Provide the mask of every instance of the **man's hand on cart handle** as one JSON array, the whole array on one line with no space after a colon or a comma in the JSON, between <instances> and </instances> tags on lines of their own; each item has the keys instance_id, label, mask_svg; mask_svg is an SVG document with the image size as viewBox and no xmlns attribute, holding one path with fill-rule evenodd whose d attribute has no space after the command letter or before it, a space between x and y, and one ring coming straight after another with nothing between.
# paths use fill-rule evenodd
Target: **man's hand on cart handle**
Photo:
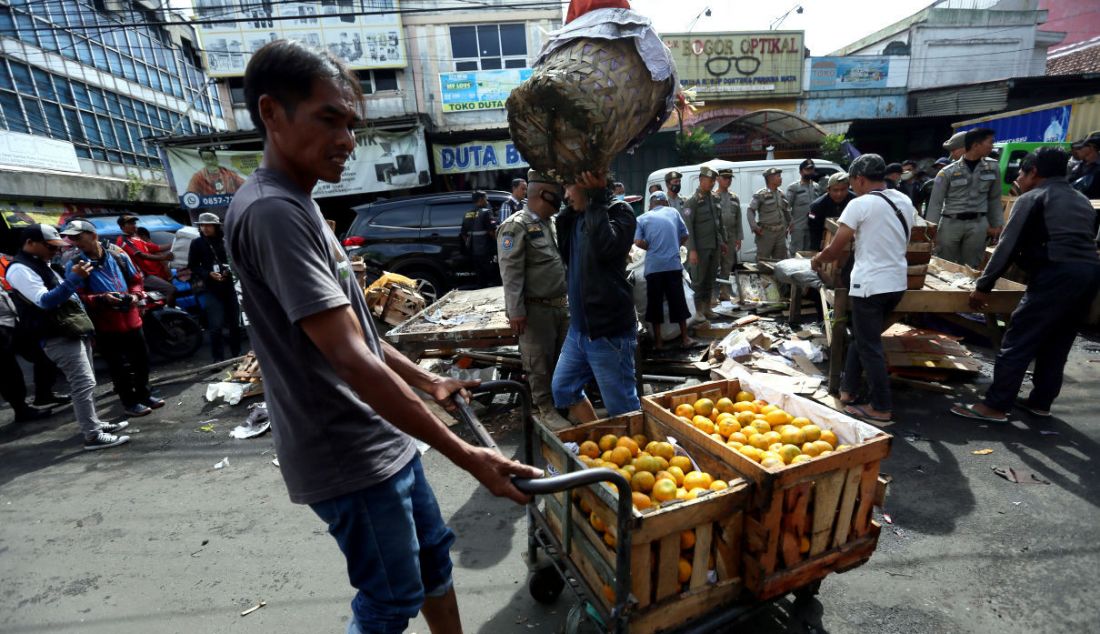
<instances>
[{"instance_id":1,"label":"man's hand on cart handle","mask_svg":"<svg viewBox=\"0 0 1100 634\"><path fill-rule=\"evenodd\" d=\"M432 385L431 394L437 403L442 406L448 411L455 411L456 407L451 396L457 392L466 402L470 402L471 396L468 388L475 388L479 386L481 382L480 380L462 380L444 377L436 377Z\"/></svg>"},{"instance_id":2,"label":"man's hand on cart handle","mask_svg":"<svg viewBox=\"0 0 1100 634\"><path fill-rule=\"evenodd\" d=\"M471 447L468 458L468 464L461 465L494 495L510 499L519 504L527 504L532 498L518 490L511 481L513 477L532 479L542 477L543 473L539 469L508 458L494 450L481 447Z\"/></svg>"}]
</instances>

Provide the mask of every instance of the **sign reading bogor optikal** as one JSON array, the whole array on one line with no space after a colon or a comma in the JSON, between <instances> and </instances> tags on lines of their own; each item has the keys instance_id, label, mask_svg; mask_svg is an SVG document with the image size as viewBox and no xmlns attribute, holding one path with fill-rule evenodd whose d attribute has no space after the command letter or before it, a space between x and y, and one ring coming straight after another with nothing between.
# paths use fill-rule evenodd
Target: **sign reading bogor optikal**
<instances>
[{"instance_id":1,"label":"sign reading bogor optikal","mask_svg":"<svg viewBox=\"0 0 1100 634\"><path fill-rule=\"evenodd\" d=\"M476 141L458 145L435 145L433 151L435 162L435 170L437 174L458 174L494 170L506 170L523 168L529 166L511 141L503 140L499 141Z\"/></svg>"},{"instance_id":2,"label":"sign reading bogor optikal","mask_svg":"<svg viewBox=\"0 0 1100 634\"><path fill-rule=\"evenodd\" d=\"M704 34L665 34L661 37L674 56L682 87L695 88L699 97L728 98L795 96L801 93L804 55L802 31L765 31Z\"/></svg>"}]
</instances>

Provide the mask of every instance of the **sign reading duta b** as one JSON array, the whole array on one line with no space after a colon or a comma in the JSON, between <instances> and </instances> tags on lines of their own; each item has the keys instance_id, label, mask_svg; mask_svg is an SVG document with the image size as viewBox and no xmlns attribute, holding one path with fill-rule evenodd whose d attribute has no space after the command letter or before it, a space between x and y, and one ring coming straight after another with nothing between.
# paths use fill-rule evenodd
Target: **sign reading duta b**
<instances>
[{"instance_id":1,"label":"sign reading duta b","mask_svg":"<svg viewBox=\"0 0 1100 634\"><path fill-rule=\"evenodd\" d=\"M804 53L802 31L764 31L703 34L663 34L662 39L674 57L681 84L685 88L696 88L699 98L739 98L793 96L801 94Z\"/></svg>"},{"instance_id":2,"label":"sign reading duta b","mask_svg":"<svg viewBox=\"0 0 1100 634\"><path fill-rule=\"evenodd\" d=\"M445 73L440 74L442 101L442 111L446 113L501 109L505 109L505 102L512 91L532 75L532 69L506 69L486 71Z\"/></svg>"},{"instance_id":3,"label":"sign reading duta b","mask_svg":"<svg viewBox=\"0 0 1100 634\"><path fill-rule=\"evenodd\" d=\"M505 170L523 168L529 166L510 140L499 141L476 141L452 146L435 144L433 150L435 162L435 170L437 174L458 174L494 170Z\"/></svg>"},{"instance_id":4,"label":"sign reading duta b","mask_svg":"<svg viewBox=\"0 0 1100 634\"><path fill-rule=\"evenodd\" d=\"M361 131L356 134L356 148L346 165L340 183L319 182L312 193L315 198L412 188L430 184L429 166L423 128L399 132L377 131ZM235 151L171 147L166 149L169 176L183 208L193 212L226 207L249 175L258 168L263 154L257 151Z\"/></svg>"}]
</instances>

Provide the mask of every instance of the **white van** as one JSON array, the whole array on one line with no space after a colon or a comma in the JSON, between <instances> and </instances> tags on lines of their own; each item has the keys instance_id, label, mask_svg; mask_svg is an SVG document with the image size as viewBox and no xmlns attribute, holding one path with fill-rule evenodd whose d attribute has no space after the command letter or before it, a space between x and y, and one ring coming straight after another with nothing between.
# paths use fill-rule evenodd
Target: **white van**
<instances>
[{"instance_id":1,"label":"white van","mask_svg":"<svg viewBox=\"0 0 1100 634\"><path fill-rule=\"evenodd\" d=\"M782 183L779 190L785 194L788 185L800 179L799 169L802 159L786 159L736 162L714 159L701 164L666 168L651 173L647 180L645 192L655 183L665 190L664 178L667 172L676 171L682 174L680 196L686 200L696 192L699 182L699 168L704 165L716 171L729 168L733 170L733 179L730 190L740 198L742 213L742 228L744 237L739 255L739 261L755 261L756 257L755 236L749 228L747 210L753 194L764 186L763 172L767 169L776 167L782 170ZM813 159L818 177L825 180L833 172L842 171L841 167L829 161L817 159ZM648 198L645 203L648 210Z\"/></svg>"}]
</instances>

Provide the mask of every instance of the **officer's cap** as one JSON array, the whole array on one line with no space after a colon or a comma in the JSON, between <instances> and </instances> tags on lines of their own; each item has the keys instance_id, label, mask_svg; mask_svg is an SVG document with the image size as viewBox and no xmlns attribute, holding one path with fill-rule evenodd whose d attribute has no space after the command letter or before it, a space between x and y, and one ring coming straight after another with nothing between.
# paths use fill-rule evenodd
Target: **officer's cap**
<instances>
[{"instance_id":1,"label":"officer's cap","mask_svg":"<svg viewBox=\"0 0 1100 634\"><path fill-rule=\"evenodd\" d=\"M676 179L682 179L682 174L677 171L672 171L665 174L665 180L666 184Z\"/></svg>"},{"instance_id":2,"label":"officer's cap","mask_svg":"<svg viewBox=\"0 0 1100 634\"><path fill-rule=\"evenodd\" d=\"M200 214L196 222L197 225L221 225L222 223L221 219L214 213L209 212L205 212Z\"/></svg>"},{"instance_id":3,"label":"officer's cap","mask_svg":"<svg viewBox=\"0 0 1100 634\"><path fill-rule=\"evenodd\" d=\"M806 159L800 163L799 168L801 170L815 168L815 165L812 159Z\"/></svg>"},{"instance_id":4,"label":"officer's cap","mask_svg":"<svg viewBox=\"0 0 1100 634\"><path fill-rule=\"evenodd\" d=\"M860 176L863 176L873 181L882 180L886 172L886 165L884 160L880 155L869 153L860 156L853 161L849 168L848 174L850 179L854 179Z\"/></svg>"},{"instance_id":5,"label":"officer's cap","mask_svg":"<svg viewBox=\"0 0 1100 634\"><path fill-rule=\"evenodd\" d=\"M555 179L543 172L534 169L530 169L527 174L527 181L529 184L534 183L543 183L555 185L560 185Z\"/></svg>"},{"instance_id":6,"label":"officer's cap","mask_svg":"<svg viewBox=\"0 0 1100 634\"><path fill-rule=\"evenodd\" d=\"M849 182L848 174L844 172L837 172L830 175L827 182L827 187L832 187L838 184L843 184L847 186Z\"/></svg>"},{"instance_id":7,"label":"officer's cap","mask_svg":"<svg viewBox=\"0 0 1100 634\"><path fill-rule=\"evenodd\" d=\"M763 172L763 176L766 177L774 175L782 175L782 169L775 167L771 167L773 168L769 168Z\"/></svg>"},{"instance_id":8,"label":"officer's cap","mask_svg":"<svg viewBox=\"0 0 1100 634\"><path fill-rule=\"evenodd\" d=\"M733 172L732 168L723 168L718 170L718 177L726 177L733 178Z\"/></svg>"},{"instance_id":9,"label":"officer's cap","mask_svg":"<svg viewBox=\"0 0 1100 634\"><path fill-rule=\"evenodd\" d=\"M935 160L933 165L942 167L947 165L951 163L949 157L941 157Z\"/></svg>"},{"instance_id":10,"label":"officer's cap","mask_svg":"<svg viewBox=\"0 0 1100 634\"><path fill-rule=\"evenodd\" d=\"M1084 145L1090 145L1099 150L1100 150L1100 131L1097 131L1090 134L1084 141Z\"/></svg>"},{"instance_id":11,"label":"officer's cap","mask_svg":"<svg viewBox=\"0 0 1100 634\"><path fill-rule=\"evenodd\" d=\"M709 167L705 166L701 166L699 170L699 178L717 178L718 175L716 171Z\"/></svg>"},{"instance_id":12,"label":"officer's cap","mask_svg":"<svg viewBox=\"0 0 1100 634\"><path fill-rule=\"evenodd\" d=\"M943 147L946 151L950 152L957 149L961 149L965 147L965 139L966 131L959 131L952 135L948 140L943 143Z\"/></svg>"}]
</instances>

